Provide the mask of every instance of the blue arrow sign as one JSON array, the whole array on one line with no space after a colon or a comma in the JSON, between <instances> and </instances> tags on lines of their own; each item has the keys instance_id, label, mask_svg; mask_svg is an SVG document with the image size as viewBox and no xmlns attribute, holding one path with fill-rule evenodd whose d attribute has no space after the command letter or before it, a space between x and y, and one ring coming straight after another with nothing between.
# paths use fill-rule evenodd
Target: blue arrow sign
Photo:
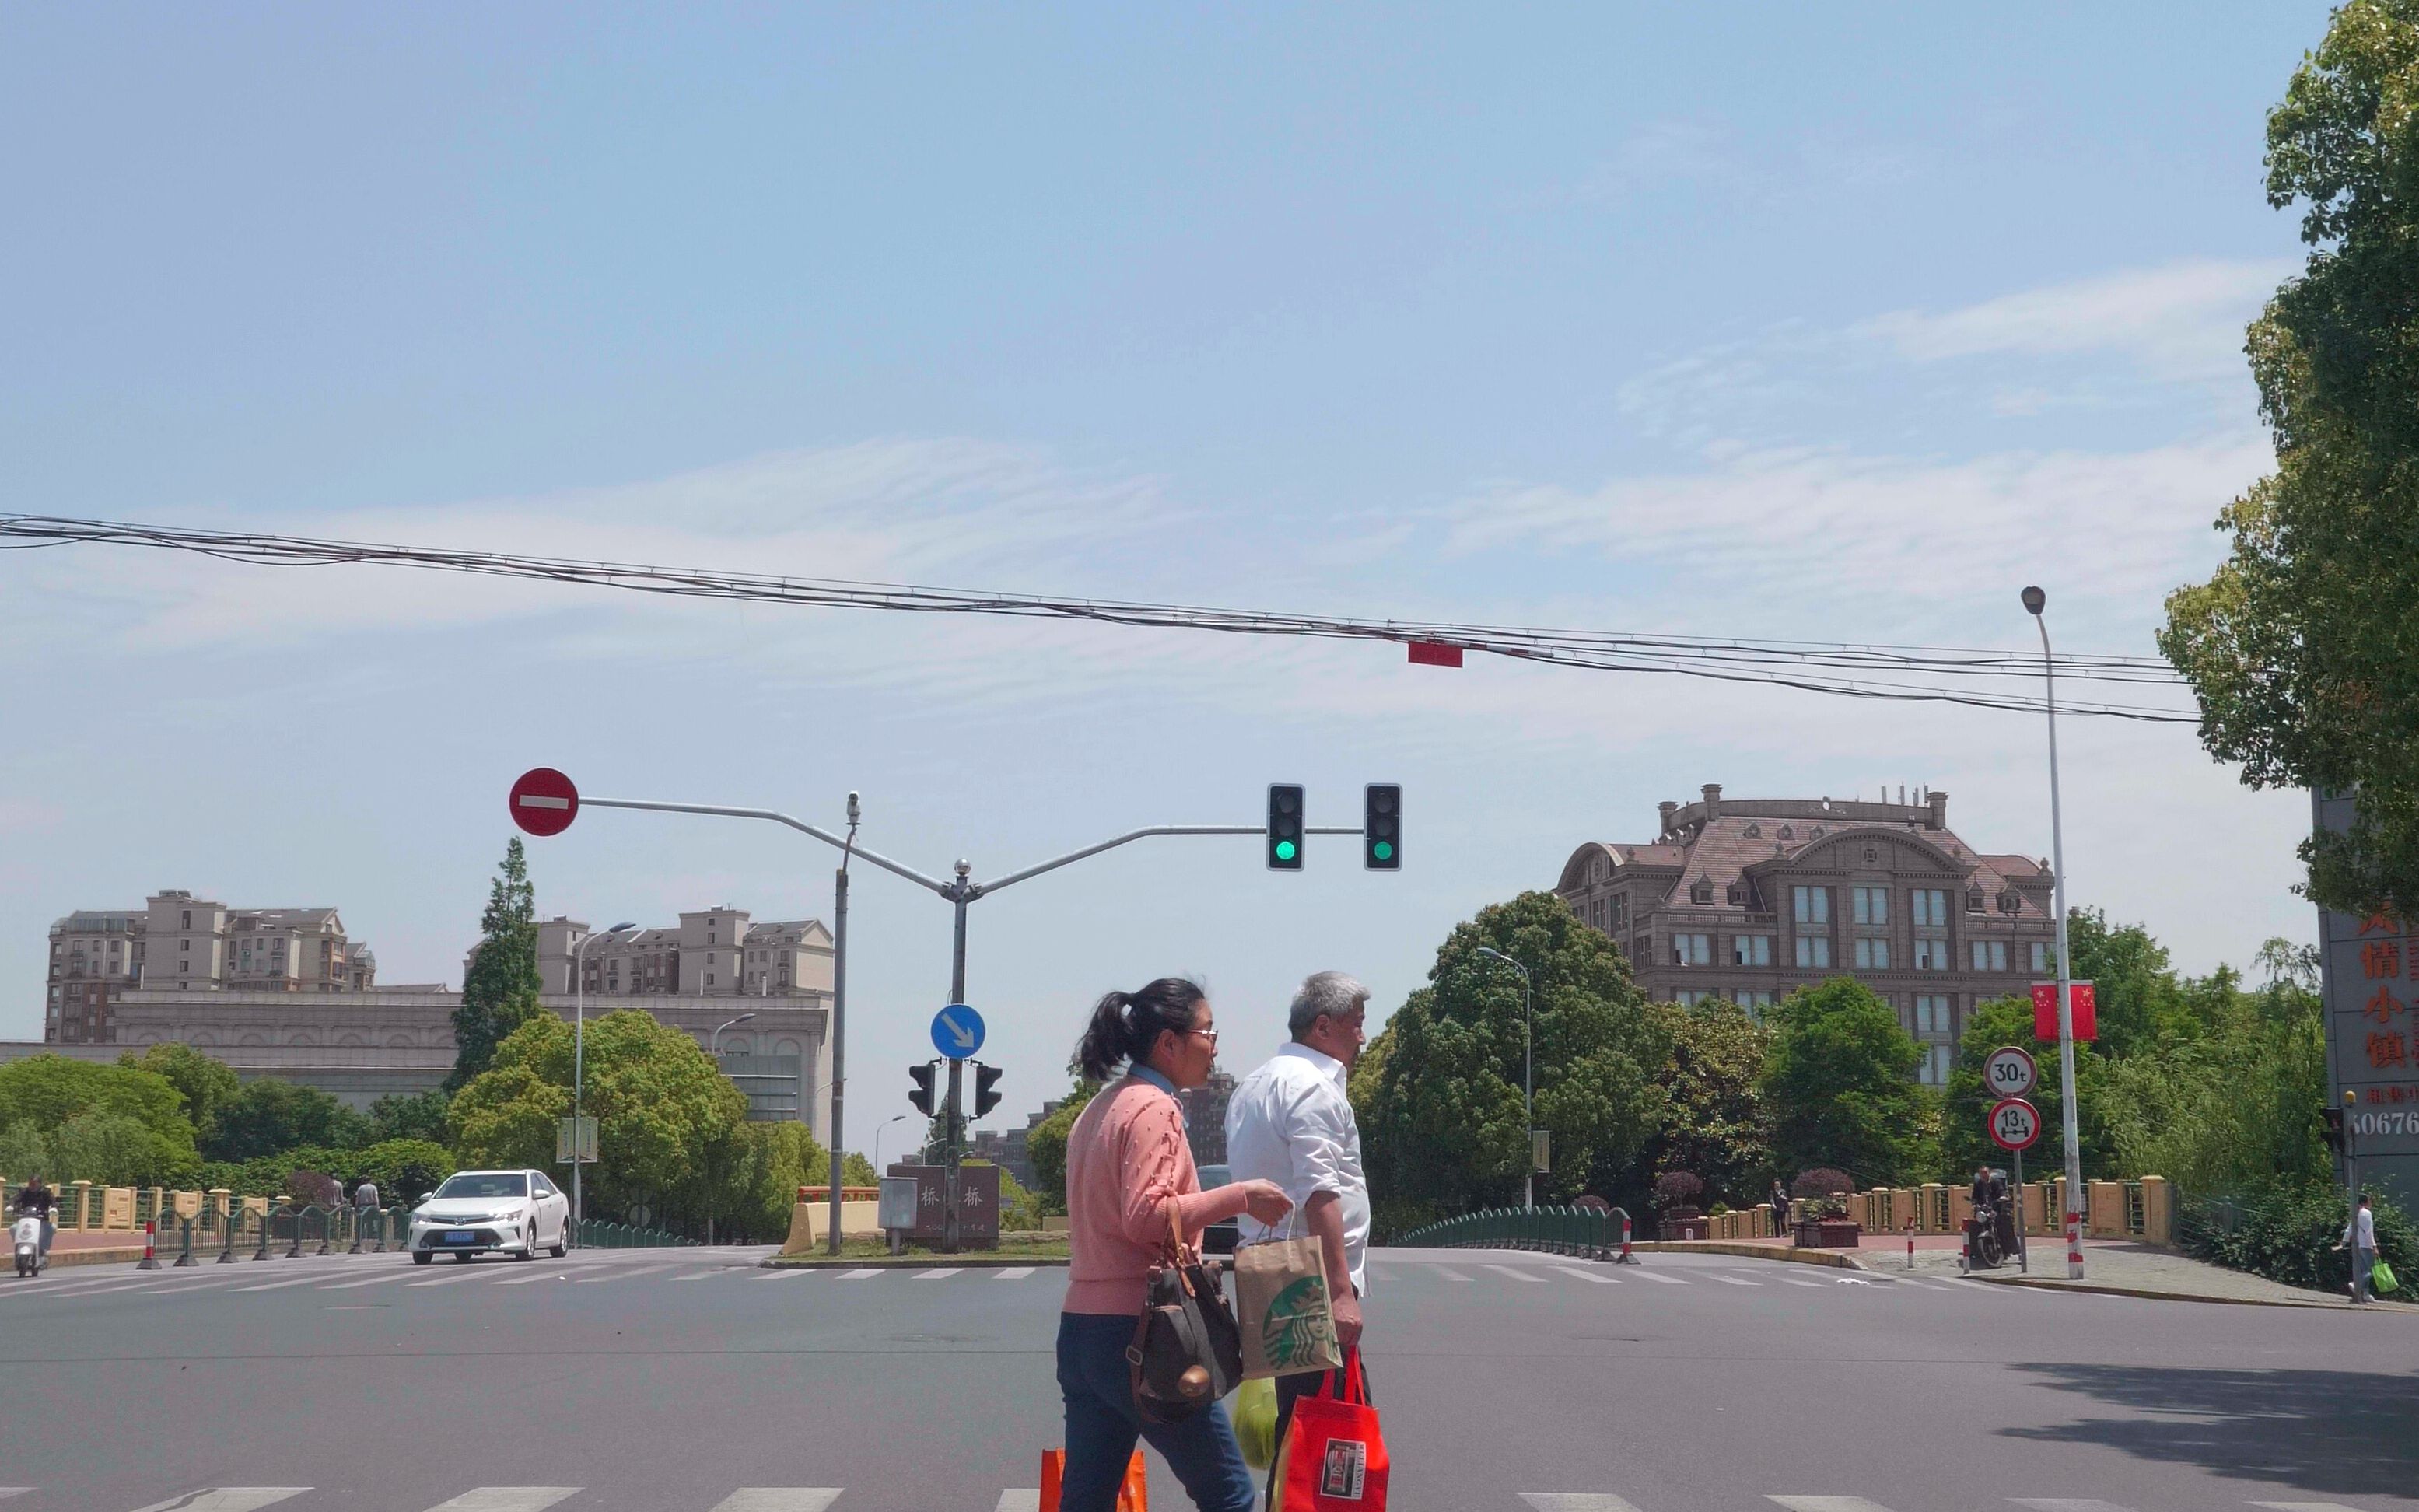
<instances>
[{"instance_id":1,"label":"blue arrow sign","mask_svg":"<svg viewBox=\"0 0 2419 1512\"><path fill-rule=\"evenodd\" d=\"M972 1057L983 1044L986 1030L982 1017L970 1006L952 1003L935 1014L931 1032L932 1041L943 1057L952 1059L963 1059Z\"/></svg>"}]
</instances>

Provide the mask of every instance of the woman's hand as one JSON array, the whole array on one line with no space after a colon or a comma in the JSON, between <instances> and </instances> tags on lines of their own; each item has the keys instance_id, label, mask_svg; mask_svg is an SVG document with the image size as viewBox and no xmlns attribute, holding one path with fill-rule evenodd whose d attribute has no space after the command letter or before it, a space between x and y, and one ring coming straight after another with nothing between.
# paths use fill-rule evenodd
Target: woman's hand
<instances>
[{"instance_id":1,"label":"woman's hand","mask_svg":"<svg viewBox=\"0 0 2419 1512\"><path fill-rule=\"evenodd\" d=\"M1246 1211L1253 1219L1263 1225L1273 1225L1284 1219L1294 1205L1278 1183L1263 1179L1254 1179L1239 1183L1245 1191Z\"/></svg>"}]
</instances>

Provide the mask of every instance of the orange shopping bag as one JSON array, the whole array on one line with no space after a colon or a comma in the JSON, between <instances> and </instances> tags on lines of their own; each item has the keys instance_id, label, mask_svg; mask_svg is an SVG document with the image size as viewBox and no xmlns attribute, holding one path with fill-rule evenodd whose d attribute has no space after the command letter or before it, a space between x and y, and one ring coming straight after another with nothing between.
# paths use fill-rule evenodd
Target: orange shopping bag
<instances>
[{"instance_id":1,"label":"orange shopping bag","mask_svg":"<svg viewBox=\"0 0 2419 1512\"><path fill-rule=\"evenodd\" d=\"M1390 1465L1376 1410L1370 1404L1358 1348L1348 1351L1342 1370L1325 1376L1316 1394L1296 1400L1283 1449L1283 1512L1384 1512ZM1341 1395L1334 1390L1336 1374L1344 1377Z\"/></svg>"},{"instance_id":2,"label":"orange shopping bag","mask_svg":"<svg viewBox=\"0 0 2419 1512\"><path fill-rule=\"evenodd\" d=\"M1117 1512L1148 1512L1147 1468L1142 1451L1136 1450L1131 1460L1117 1503ZM1040 1512L1059 1512L1065 1454L1063 1450L1054 1449L1042 1453Z\"/></svg>"}]
</instances>

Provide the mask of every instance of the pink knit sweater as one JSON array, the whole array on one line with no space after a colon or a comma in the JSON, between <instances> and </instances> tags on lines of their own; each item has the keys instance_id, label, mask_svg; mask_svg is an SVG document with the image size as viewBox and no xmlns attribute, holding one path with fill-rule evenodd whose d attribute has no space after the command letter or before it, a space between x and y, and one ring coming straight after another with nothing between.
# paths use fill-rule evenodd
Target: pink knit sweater
<instances>
[{"instance_id":1,"label":"pink knit sweater","mask_svg":"<svg viewBox=\"0 0 2419 1512\"><path fill-rule=\"evenodd\" d=\"M1130 1073L1103 1088L1079 1115L1068 1136L1066 1169L1071 1258L1064 1312L1133 1317L1145 1304L1147 1273L1169 1239L1168 1203L1174 1204L1189 1242L1211 1223L1240 1214L1245 1209L1242 1187L1233 1184L1204 1194L1187 1141L1180 1106L1169 1093Z\"/></svg>"}]
</instances>

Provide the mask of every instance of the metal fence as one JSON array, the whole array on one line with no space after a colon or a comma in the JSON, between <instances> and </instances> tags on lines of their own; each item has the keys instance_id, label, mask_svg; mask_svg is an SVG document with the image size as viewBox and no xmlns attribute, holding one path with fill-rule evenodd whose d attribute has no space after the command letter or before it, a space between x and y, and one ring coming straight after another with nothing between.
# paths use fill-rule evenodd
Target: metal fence
<instances>
[{"instance_id":1,"label":"metal fence","mask_svg":"<svg viewBox=\"0 0 2419 1512\"><path fill-rule=\"evenodd\" d=\"M575 1226L576 1244L582 1248L614 1249L672 1247L702 1247L700 1241L663 1231L598 1220L581 1220Z\"/></svg>"},{"instance_id":2,"label":"metal fence","mask_svg":"<svg viewBox=\"0 0 2419 1512\"><path fill-rule=\"evenodd\" d=\"M1612 1258L1619 1254L1630 1221L1623 1209L1548 1207L1530 1209L1490 1209L1419 1227L1401 1235L1393 1242L1402 1246L1522 1249L1595 1259Z\"/></svg>"}]
</instances>

